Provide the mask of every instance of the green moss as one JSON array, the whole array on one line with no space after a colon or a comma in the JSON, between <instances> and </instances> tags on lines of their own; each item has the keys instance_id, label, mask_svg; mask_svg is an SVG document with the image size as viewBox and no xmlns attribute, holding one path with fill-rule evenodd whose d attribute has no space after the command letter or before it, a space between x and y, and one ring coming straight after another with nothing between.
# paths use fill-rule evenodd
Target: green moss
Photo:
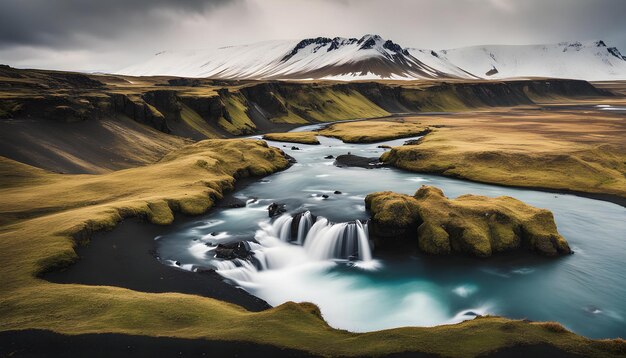
<instances>
[{"instance_id":1,"label":"green moss","mask_svg":"<svg viewBox=\"0 0 626 358\"><path fill-rule=\"evenodd\" d=\"M275 122L292 123L306 123L311 121L324 122L364 118L371 118L385 116L389 115L389 113L372 102L357 91L350 89L339 90L329 86L319 85L312 86L304 86L283 97L278 95L277 97L288 110L288 114L271 120Z\"/></svg>"},{"instance_id":2,"label":"green moss","mask_svg":"<svg viewBox=\"0 0 626 358\"><path fill-rule=\"evenodd\" d=\"M304 118L303 118L292 111L287 111L289 112L285 115L280 116L272 118L270 119L274 123L278 123L299 124L305 124L310 123L309 121Z\"/></svg>"},{"instance_id":3,"label":"green moss","mask_svg":"<svg viewBox=\"0 0 626 358\"><path fill-rule=\"evenodd\" d=\"M181 108L181 118L190 128L208 138L218 138L219 134L215 130L215 129L208 124L201 116L186 105L180 102Z\"/></svg>"},{"instance_id":4,"label":"green moss","mask_svg":"<svg viewBox=\"0 0 626 358\"><path fill-rule=\"evenodd\" d=\"M246 99L240 94L234 94L230 93L222 96L225 108L228 114L228 118L221 117L218 122L219 125L230 133L236 135L248 134L253 133L256 129L255 123L251 120L247 114Z\"/></svg>"},{"instance_id":5,"label":"green moss","mask_svg":"<svg viewBox=\"0 0 626 358\"><path fill-rule=\"evenodd\" d=\"M371 211L374 232L392 229L417 227L417 233L413 236L420 250L430 254L441 255L455 252L480 257L488 257L495 253L520 249L524 246L543 255L552 256L571 252L567 243L559 234L551 213L546 210L534 208L510 197L489 198L484 196L464 195L452 200L446 198L440 189L429 186L423 186L412 196L387 192L381 192L368 195L365 200L367 208ZM376 229L377 225L383 229Z\"/></svg>"},{"instance_id":6,"label":"green moss","mask_svg":"<svg viewBox=\"0 0 626 358\"><path fill-rule=\"evenodd\" d=\"M420 111L429 112L435 112L460 111L469 109L468 105L456 94L452 88L448 87L448 88L432 91L427 88L419 90L420 89L410 89L406 88L401 91L401 96L407 101L419 104ZM483 105L481 101L477 101L476 106Z\"/></svg>"},{"instance_id":7,"label":"green moss","mask_svg":"<svg viewBox=\"0 0 626 358\"><path fill-rule=\"evenodd\" d=\"M392 226L407 226L419 219L419 210L413 197L386 191L367 195L365 199L366 208L371 211L373 219L382 224Z\"/></svg>"},{"instance_id":8,"label":"green moss","mask_svg":"<svg viewBox=\"0 0 626 358\"><path fill-rule=\"evenodd\" d=\"M418 241L418 246L421 251L438 255L446 255L451 253L450 241L448 233L443 228L432 223L422 223L417 230L417 234L420 239Z\"/></svg>"}]
</instances>

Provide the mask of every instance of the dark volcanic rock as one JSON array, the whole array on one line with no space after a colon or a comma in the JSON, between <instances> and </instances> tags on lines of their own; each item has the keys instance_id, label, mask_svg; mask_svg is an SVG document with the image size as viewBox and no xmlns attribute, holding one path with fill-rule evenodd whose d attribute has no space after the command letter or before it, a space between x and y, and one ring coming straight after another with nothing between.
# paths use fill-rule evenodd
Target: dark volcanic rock
<instances>
[{"instance_id":1,"label":"dark volcanic rock","mask_svg":"<svg viewBox=\"0 0 626 358\"><path fill-rule=\"evenodd\" d=\"M232 196L228 196L218 203L217 207L232 208L238 208L245 207L246 205L246 201Z\"/></svg>"},{"instance_id":2,"label":"dark volcanic rock","mask_svg":"<svg viewBox=\"0 0 626 358\"><path fill-rule=\"evenodd\" d=\"M283 152L284 156L287 158L288 162L292 165L298 162L297 161L294 157L293 157Z\"/></svg>"},{"instance_id":3,"label":"dark volcanic rock","mask_svg":"<svg viewBox=\"0 0 626 358\"><path fill-rule=\"evenodd\" d=\"M307 213L307 211L303 211L294 215L293 218L291 225L290 232L291 236L291 240L296 240L298 235L298 232L300 225L301 218ZM311 223L315 222L317 218L315 215L311 214ZM309 228L306 229L310 229L310 226Z\"/></svg>"},{"instance_id":4,"label":"dark volcanic rock","mask_svg":"<svg viewBox=\"0 0 626 358\"><path fill-rule=\"evenodd\" d=\"M248 259L252 254L248 244L244 241L240 241L240 242L228 244L218 244L215 250L215 256L218 258L231 260L236 258L243 259Z\"/></svg>"},{"instance_id":5,"label":"dark volcanic rock","mask_svg":"<svg viewBox=\"0 0 626 358\"><path fill-rule=\"evenodd\" d=\"M342 194L342 192L337 190L333 192L335 193L334 194L338 195Z\"/></svg>"},{"instance_id":6,"label":"dark volcanic rock","mask_svg":"<svg viewBox=\"0 0 626 358\"><path fill-rule=\"evenodd\" d=\"M499 72L494 66L493 68L486 72L485 75L487 76L491 76L497 74Z\"/></svg>"},{"instance_id":7,"label":"dark volcanic rock","mask_svg":"<svg viewBox=\"0 0 626 358\"><path fill-rule=\"evenodd\" d=\"M170 79L167 81L169 86L173 86L192 87L196 87L202 85L202 83L199 79L193 78L176 78L174 79Z\"/></svg>"},{"instance_id":8,"label":"dark volcanic rock","mask_svg":"<svg viewBox=\"0 0 626 358\"><path fill-rule=\"evenodd\" d=\"M164 116L156 110L154 110L143 100L133 100L125 94L110 93L112 111L121 113L138 122L149 125L156 129L169 134L171 131Z\"/></svg>"},{"instance_id":9,"label":"dark volcanic rock","mask_svg":"<svg viewBox=\"0 0 626 358\"><path fill-rule=\"evenodd\" d=\"M420 143L420 139L411 139L413 140L409 140L405 141L403 145L416 145Z\"/></svg>"},{"instance_id":10,"label":"dark volcanic rock","mask_svg":"<svg viewBox=\"0 0 626 358\"><path fill-rule=\"evenodd\" d=\"M222 96L202 97L198 97L184 96L179 98L181 102L189 107L196 112L208 123L213 125L217 125L221 117L227 120L231 117L230 116L221 97Z\"/></svg>"},{"instance_id":11,"label":"dark volcanic rock","mask_svg":"<svg viewBox=\"0 0 626 358\"><path fill-rule=\"evenodd\" d=\"M340 155L335 159L334 165L341 167L359 167L368 169L379 168L385 165L379 161L379 158L375 157L363 157L355 155L349 154Z\"/></svg>"},{"instance_id":12,"label":"dark volcanic rock","mask_svg":"<svg viewBox=\"0 0 626 358\"><path fill-rule=\"evenodd\" d=\"M261 84L245 87L240 90L250 105L258 105L262 110L265 117L269 119L282 116L287 115L289 112L283 101L277 96L283 94L280 92L296 91L298 87L289 85L285 86L274 83L261 83Z\"/></svg>"},{"instance_id":13,"label":"dark volcanic rock","mask_svg":"<svg viewBox=\"0 0 626 358\"><path fill-rule=\"evenodd\" d=\"M323 158L325 159L332 159L336 158L332 155L328 155Z\"/></svg>"},{"instance_id":14,"label":"dark volcanic rock","mask_svg":"<svg viewBox=\"0 0 626 358\"><path fill-rule=\"evenodd\" d=\"M399 53L403 51L402 47L399 45L395 43L390 40L387 40L383 45L383 47L392 51Z\"/></svg>"},{"instance_id":15,"label":"dark volcanic rock","mask_svg":"<svg viewBox=\"0 0 626 358\"><path fill-rule=\"evenodd\" d=\"M329 38L323 37L316 37L318 38L313 38L305 39L301 41L293 48L291 52L283 57L281 61L284 62L288 60L292 57L298 53L298 51L312 44L316 44L321 46L319 47L326 45L332 41L334 41Z\"/></svg>"},{"instance_id":16,"label":"dark volcanic rock","mask_svg":"<svg viewBox=\"0 0 626 358\"><path fill-rule=\"evenodd\" d=\"M268 211L269 217L274 217L282 214L286 212L285 204L281 204L273 203L268 206Z\"/></svg>"}]
</instances>

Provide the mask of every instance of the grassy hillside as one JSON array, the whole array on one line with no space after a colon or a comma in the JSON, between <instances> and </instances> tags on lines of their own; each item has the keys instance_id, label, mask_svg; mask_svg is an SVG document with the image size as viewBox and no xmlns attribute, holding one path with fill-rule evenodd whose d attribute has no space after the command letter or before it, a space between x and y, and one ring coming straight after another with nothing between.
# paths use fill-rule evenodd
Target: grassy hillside
<instances>
[{"instance_id":1,"label":"grassy hillside","mask_svg":"<svg viewBox=\"0 0 626 358\"><path fill-rule=\"evenodd\" d=\"M154 162L167 151L178 148L187 141L284 131L303 124L387 116L394 113L443 111L464 111L502 106L533 105L536 101L609 95L583 81L560 80L443 82L423 81L399 82L305 82L227 81L166 77L135 77L111 75L90 75L66 72L35 70L20 70L2 66L0 70L0 127L2 133L0 155L56 171L76 173L99 173Z\"/></svg>"},{"instance_id":2,"label":"grassy hillside","mask_svg":"<svg viewBox=\"0 0 626 358\"><path fill-rule=\"evenodd\" d=\"M75 123L59 122L29 118L8 120L0 120L0 154L22 162L53 171L68 173L105 173L155 162L169 152L190 143L190 141L180 137L172 136L152 128L140 124L123 115L116 115L98 120L88 120Z\"/></svg>"}]
</instances>

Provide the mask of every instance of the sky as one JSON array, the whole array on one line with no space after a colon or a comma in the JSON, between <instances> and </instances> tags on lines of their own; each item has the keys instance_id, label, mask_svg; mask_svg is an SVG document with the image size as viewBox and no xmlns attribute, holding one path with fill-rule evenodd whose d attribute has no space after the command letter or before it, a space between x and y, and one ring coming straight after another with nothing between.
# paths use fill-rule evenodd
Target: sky
<instances>
[{"instance_id":1,"label":"sky","mask_svg":"<svg viewBox=\"0 0 626 358\"><path fill-rule=\"evenodd\" d=\"M366 34L378 34L405 47L439 49L488 44L538 44L580 40L602 40L626 53L626 0L196 0L0 0L0 63L22 68L40 68L66 70L111 72L144 60L163 50L195 49L254 43L259 41L319 37L360 37Z\"/></svg>"}]
</instances>

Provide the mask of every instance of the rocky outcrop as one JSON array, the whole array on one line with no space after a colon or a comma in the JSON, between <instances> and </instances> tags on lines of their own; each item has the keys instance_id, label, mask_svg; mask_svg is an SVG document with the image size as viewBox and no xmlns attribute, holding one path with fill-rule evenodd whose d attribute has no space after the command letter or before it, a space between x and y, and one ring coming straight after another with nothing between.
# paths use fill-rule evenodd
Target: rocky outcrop
<instances>
[{"instance_id":1,"label":"rocky outcrop","mask_svg":"<svg viewBox=\"0 0 626 358\"><path fill-rule=\"evenodd\" d=\"M263 83L257 85L241 88L240 91L249 102L255 103L258 107L262 109L264 115L268 118L273 118L283 116L289 113L285 105L276 95L277 92L281 91L282 86L286 86L286 88L292 88L290 84L280 85L273 83Z\"/></svg>"},{"instance_id":2,"label":"rocky outcrop","mask_svg":"<svg viewBox=\"0 0 626 358\"><path fill-rule=\"evenodd\" d=\"M571 253L568 243L558 232L552 213L547 210L535 208L511 197L501 197L493 198L467 194L454 199L448 199L439 188L423 185L413 196L388 192L379 192L368 195L365 200L367 209L371 211L370 235L378 248L393 250L396 247L412 246L427 254L439 255L464 254L479 257L488 257L496 253L519 250L528 250L546 256L554 256Z\"/></svg>"},{"instance_id":3,"label":"rocky outcrop","mask_svg":"<svg viewBox=\"0 0 626 358\"><path fill-rule=\"evenodd\" d=\"M111 100L111 106L113 111L123 114L136 121L151 126L156 129L169 134L171 131L168 126L165 117L157 109L140 99L132 100L128 95L114 93L110 94Z\"/></svg>"},{"instance_id":4,"label":"rocky outcrop","mask_svg":"<svg viewBox=\"0 0 626 358\"><path fill-rule=\"evenodd\" d=\"M219 119L223 117L228 121L230 117L220 96L215 96L207 97L203 96L195 97L185 96L181 97L181 101L190 108L196 112L208 123L217 127Z\"/></svg>"},{"instance_id":5,"label":"rocky outcrop","mask_svg":"<svg viewBox=\"0 0 626 358\"><path fill-rule=\"evenodd\" d=\"M215 257L228 260L237 259L248 259L252 256L252 252L247 241L240 241L240 242L224 244L218 244L215 250Z\"/></svg>"},{"instance_id":6,"label":"rocky outcrop","mask_svg":"<svg viewBox=\"0 0 626 358\"><path fill-rule=\"evenodd\" d=\"M151 91L147 92L142 95L142 99L147 103L154 107L162 114L166 117L176 120L180 120L182 107L178 99L177 92L172 90L158 90L156 91Z\"/></svg>"},{"instance_id":7,"label":"rocky outcrop","mask_svg":"<svg viewBox=\"0 0 626 358\"><path fill-rule=\"evenodd\" d=\"M267 207L269 217L275 217L281 215L286 212L285 204L273 203Z\"/></svg>"},{"instance_id":8,"label":"rocky outcrop","mask_svg":"<svg viewBox=\"0 0 626 358\"><path fill-rule=\"evenodd\" d=\"M358 167L368 169L381 168L384 164L379 161L379 158L375 157L365 157L354 155L349 153L337 156L335 160L334 165L338 167Z\"/></svg>"},{"instance_id":9,"label":"rocky outcrop","mask_svg":"<svg viewBox=\"0 0 626 358\"><path fill-rule=\"evenodd\" d=\"M309 220L308 226L306 228L304 232L308 232L311 224L317 220L317 216L314 215L307 211L303 211L294 215L291 224L290 230L291 240L296 240L298 237L299 228L302 223L302 218L308 216Z\"/></svg>"}]
</instances>

